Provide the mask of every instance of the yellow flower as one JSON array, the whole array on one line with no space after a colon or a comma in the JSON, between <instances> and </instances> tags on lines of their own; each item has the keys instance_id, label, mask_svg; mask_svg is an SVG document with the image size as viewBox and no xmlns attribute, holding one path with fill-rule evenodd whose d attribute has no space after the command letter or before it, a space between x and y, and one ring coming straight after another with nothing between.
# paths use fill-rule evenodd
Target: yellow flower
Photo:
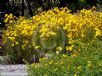
<instances>
[{"instance_id":1,"label":"yellow flower","mask_svg":"<svg viewBox=\"0 0 102 76\"><path fill-rule=\"evenodd\" d=\"M12 13L11 15L10 13L9 18L12 19L13 17Z\"/></svg>"},{"instance_id":2,"label":"yellow flower","mask_svg":"<svg viewBox=\"0 0 102 76\"><path fill-rule=\"evenodd\" d=\"M13 23L13 21L11 20L8 22Z\"/></svg>"},{"instance_id":3,"label":"yellow flower","mask_svg":"<svg viewBox=\"0 0 102 76\"><path fill-rule=\"evenodd\" d=\"M14 44L11 45L14 46Z\"/></svg>"},{"instance_id":4,"label":"yellow flower","mask_svg":"<svg viewBox=\"0 0 102 76\"><path fill-rule=\"evenodd\" d=\"M41 67L40 66L38 62L35 66L35 68Z\"/></svg>"},{"instance_id":5,"label":"yellow flower","mask_svg":"<svg viewBox=\"0 0 102 76\"><path fill-rule=\"evenodd\" d=\"M49 63L49 64L53 64L54 61L52 59Z\"/></svg>"},{"instance_id":6,"label":"yellow flower","mask_svg":"<svg viewBox=\"0 0 102 76\"><path fill-rule=\"evenodd\" d=\"M59 51L56 51L56 54L59 54Z\"/></svg>"},{"instance_id":7,"label":"yellow flower","mask_svg":"<svg viewBox=\"0 0 102 76\"><path fill-rule=\"evenodd\" d=\"M63 64L65 62L61 61L60 64Z\"/></svg>"},{"instance_id":8,"label":"yellow flower","mask_svg":"<svg viewBox=\"0 0 102 76\"><path fill-rule=\"evenodd\" d=\"M23 42L26 44L28 44L28 41L26 40Z\"/></svg>"},{"instance_id":9,"label":"yellow flower","mask_svg":"<svg viewBox=\"0 0 102 76\"><path fill-rule=\"evenodd\" d=\"M35 46L35 50L36 49L40 48L40 46Z\"/></svg>"},{"instance_id":10,"label":"yellow flower","mask_svg":"<svg viewBox=\"0 0 102 76\"><path fill-rule=\"evenodd\" d=\"M69 47L69 51L72 51L73 47L73 45Z\"/></svg>"},{"instance_id":11,"label":"yellow flower","mask_svg":"<svg viewBox=\"0 0 102 76\"><path fill-rule=\"evenodd\" d=\"M62 47L58 47L55 49L61 51L63 48Z\"/></svg>"},{"instance_id":12,"label":"yellow flower","mask_svg":"<svg viewBox=\"0 0 102 76\"><path fill-rule=\"evenodd\" d=\"M96 28L95 27L96 32L95 36L102 36L102 33L100 29Z\"/></svg>"},{"instance_id":13,"label":"yellow flower","mask_svg":"<svg viewBox=\"0 0 102 76\"><path fill-rule=\"evenodd\" d=\"M58 68L55 68L54 71L57 71Z\"/></svg>"},{"instance_id":14,"label":"yellow flower","mask_svg":"<svg viewBox=\"0 0 102 76\"><path fill-rule=\"evenodd\" d=\"M65 54L63 54L63 57L66 58L68 56Z\"/></svg>"},{"instance_id":15,"label":"yellow flower","mask_svg":"<svg viewBox=\"0 0 102 76\"><path fill-rule=\"evenodd\" d=\"M16 40L15 44L17 45L18 43Z\"/></svg>"},{"instance_id":16,"label":"yellow flower","mask_svg":"<svg viewBox=\"0 0 102 76\"><path fill-rule=\"evenodd\" d=\"M7 31L6 36L9 36L10 33L9 34Z\"/></svg>"},{"instance_id":17,"label":"yellow flower","mask_svg":"<svg viewBox=\"0 0 102 76\"><path fill-rule=\"evenodd\" d=\"M88 62L88 67L91 67L93 65L89 63Z\"/></svg>"},{"instance_id":18,"label":"yellow flower","mask_svg":"<svg viewBox=\"0 0 102 76\"><path fill-rule=\"evenodd\" d=\"M47 66L47 64L44 65Z\"/></svg>"},{"instance_id":19,"label":"yellow flower","mask_svg":"<svg viewBox=\"0 0 102 76\"><path fill-rule=\"evenodd\" d=\"M7 37L11 40L14 41L15 39L15 37Z\"/></svg>"},{"instance_id":20,"label":"yellow flower","mask_svg":"<svg viewBox=\"0 0 102 76\"><path fill-rule=\"evenodd\" d=\"M26 45L25 43L23 46L22 44L22 49L25 49Z\"/></svg>"},{"instance_id":21,"label":"yellow flower","mask_svg":"<svg viewBox=\"0 0 102 76\"><path fill-rule=\"evenodd\" d=\"M68 51L72 51L74 46L75 45L70 45L72 46L66 46L66 50Z\"/></svg>"},{"instance_id":22,"label":"yellow flower","mask_svg":"<svg viewBox=\"0 0 102 76\"><path fill-rule=\"evenodd\" d=\"M44 57L42 58L40 58L39 61L42 61L47 59Z\"/></svg>"},{"instance_id":23,"label":"yellow flower","mask_svg":"<svg viewBox=\"0 0 102 76\"><path fill-rule=\"evenodd\" d=\"M76 72L74 75L75 76L77 76Z\"/></svg>"},{"instance_id":24,"label":"yellow flower","mask_svg":"<svg viewBox=\"0 0 102 76\"><path fill-rule=\"evenodd\" d=\"M14 34L15 38L17 35L15 32Z\"/></svg>"},{"instance_id":25,"label":"yellow flower","mask_svg":"<svg viewBox=\"0 0 102 76\"><path fill-rule=\"evenodd\" d=\"M91 61L88 61L88 67L91 67L92 65Z\"/></svg>"},{"instance_id":26,"label":"yellow flower","mask_svg":"<svg viewBox=\"0 0 102 76\"><path fill-rule=\"evenodd\" d=\"M77 57L77 53L75 53L70 56L72 57Z\"/></svg>"},{"instance_id":27,"label":"yellow flower","mask_svg":"<svg viewBox=\"0 0 102 76\"><path fill-rule=\"evenodd\" d=\"M56 33L54 32L50 32L50 35L55 36L56 36Z\"/></svg>"},{"instance_id":28,"label":"yellow flower","mask_svg":"<svg viewBox=\"0 0 102 76\"><path fill-rule=\"evenodd\" d=\"M8 22L8 18L7 17L4 21L5 23Z\"/></svg>"},{"instance_id":29,"label":"yellow flower","mask_svg":"<svg viewBox=\"0 0 102 76\"><path fill-rule=\"evenodd\" d=\"M78 66L77 69L81 69L81 66Z\"/></svg>"},{"instance_id":30,"label":"yellow flower","mask_svg":"<svg viewBox=\"0 0 102 76\"><path fill-rule=\"evenodd\" d=\"M5 14L5 17L9 16L7 15L9 14Z\"/></svg>"}]
</instances>

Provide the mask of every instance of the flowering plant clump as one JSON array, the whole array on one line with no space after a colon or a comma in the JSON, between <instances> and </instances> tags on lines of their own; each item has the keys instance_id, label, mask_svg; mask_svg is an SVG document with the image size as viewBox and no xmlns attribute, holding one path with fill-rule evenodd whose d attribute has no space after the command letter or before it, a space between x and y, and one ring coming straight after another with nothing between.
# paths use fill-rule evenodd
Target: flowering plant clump
<instances>
[{"instance_id":1,"label":"flowering plant clump","mask_svg":"<svg viewBox=\"0 0 102 76\"><path fill-rule=\"evenodd\" d=\"M78 13L71 14L69 9L67 8L57 8L57 7L55 8L50 10L46 12L45 11L34 16L33 17L28 19L24 17L21 17L17 18L11 14L10 15L6 15L5 23L7 23L7 28L5 31L4 29L3 40L4 38L3 43L5 46L5 48L4 48L6 52L4 53L12 55L14 58L20 60L17 58L22 57L19 59L25 59L29 61L31 57L32 58L35 55L39 56L41 52L46 52L56 50L58 54L59 53L65 51L63 52L69 51L67 52L71 52L74 50L74 46L75 48L77 42L83 42L81 43L87 42L96 38L99 38L99 40L102 36L102 25L101 27L102 21L102 13L100 12L95 11L95 10L94 6L92 9L88 10L83 9Z\"/></svg>"},{"instance_id":2,"label":"flowering plant clump","mask_svg":"<svg viewBox=\"0 0 102 76\"><path fill-rule=\"evenodd\" d=\"M102 74L102 51L101 53L102 47L101 49L102 45L101 42L97 40L93 41L92 41L89 43L81 45L81 47L77 49L81 49L80 50L79 52L74 52L69 55L65 54L55 54L49 58L47 58L45 57L40 59L40 63L34 63L30 65L28 65L28 72L29 76L101 76ZM96 46L93 46L94 45Z\"/></svg>"}]
</instances>

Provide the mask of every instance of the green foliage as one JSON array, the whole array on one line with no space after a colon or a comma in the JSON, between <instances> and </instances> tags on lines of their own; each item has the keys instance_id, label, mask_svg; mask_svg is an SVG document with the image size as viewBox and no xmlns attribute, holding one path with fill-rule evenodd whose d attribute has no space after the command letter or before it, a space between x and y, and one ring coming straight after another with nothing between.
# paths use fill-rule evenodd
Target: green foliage
<instances>
[{"instance_id":1,"label":"green foliage","mask_svg":"<svg viewBox=\"0 0 102 76\"><path fill-rule=\"evenodd\" d=\"M29 67L28 71L30 76L101 76L102 74L102 47L101 49L102 45L101 42L102 44L102 42L98 40L93 40L95 41L92 41L86 44L78 44L81 46L76 48L80 49L78 51L71 54L72 55L62 54L55 54L49 58L44 58L40 59L40 63L36 63L29 65Z\"/></svg>"}]
</instances>

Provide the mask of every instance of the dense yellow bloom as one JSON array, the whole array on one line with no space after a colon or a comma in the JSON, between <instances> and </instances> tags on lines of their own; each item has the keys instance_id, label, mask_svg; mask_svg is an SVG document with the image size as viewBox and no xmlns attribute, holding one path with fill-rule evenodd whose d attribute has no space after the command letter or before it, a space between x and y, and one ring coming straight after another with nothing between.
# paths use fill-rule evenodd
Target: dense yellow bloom
<instances>
[{"instance_id":1,"label":"dense yellow bloom","mask_svg":"<svg viewBox=\"0 0 102 76\"><path fill-rule=\"evenodd\" d=\"M57 32L62 30L60 30L60 28L64 31L65 35L66 39L67 38L65 42L66 44L64 49L69 50L67 51L72 51L74 46L74 43L78 40L84 41L82 40L86 39L88 40L94 38L98 36L102 36L102 13L100 12L98 12L92 9L88 10L84 9L77 13L73 14L71 14L67 7L63 8L57 8L57 7L55 8L50 10L46 12L45 11L36 15L29 19L27 19L24 17L20 17L15 20L15 16L11 15L13 14L7 15L6 13L5 18L6 16L5 22L9 24L5 24L8 26L6 32L5 30L3 37L4 37L4 41L5 43L7 38L8 39L12 40L12 44L17 44L19 43L22 47L23 49L27 47L26 46L32 47L33 45L33 44L37 44L37 45L34 45L34 48L39 48L37 47L38 43L36 43L45 38L46 42L49 42L50 37L51 38L55 40L58 40L54 38L58 37L56 36L60 36L62 35ZM58 50L62 50L62 48L57 46L60 46L61 44L61 39L59 39L58 43L60 43L55 47L55 51L57 47L57 51L56 53L59 53ZM36 42L32 42L32 39L34 35L34 40ZM43 48L41 44L39 44L39 47L40 47ZM50 41L51 42L53 43L53 41ZM21 42L22 40L22 44ZM51 44L50 42L49 44ZM39 40L37 41L36 40Z\"/></svg>"}]
</instances>

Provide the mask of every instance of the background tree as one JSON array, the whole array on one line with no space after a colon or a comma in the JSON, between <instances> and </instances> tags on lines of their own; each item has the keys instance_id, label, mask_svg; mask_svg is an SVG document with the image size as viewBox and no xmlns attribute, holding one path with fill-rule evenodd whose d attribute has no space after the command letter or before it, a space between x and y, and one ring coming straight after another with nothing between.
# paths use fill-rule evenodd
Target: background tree
<instances>
[{"instance_id":1,"label":"background tree","mask_svg":"<svg viewBox=\"0 0 102 76\"><path fill-rule=\"evenodd\" d=\"M30 3L32 2L30 0L26 0L28 6L29 12L30 15L33 16L33 14Z\"/></svg>"},{"instance_id":2,"label":"background tree","mask_svg":"<svg viewBox=\"0 0 102 76\"><path fill-rule=\"evenodd\" d=\"M24 16L28 14L28 15L32 16L35 15L39 8L42 8L42 10L48 10L55 7L67 7L71 10L73 11L71 12L76 12L76 11L81 9L84 8L89 8L93 6L97 6L98 3L99 5L102 1L101 0L4 0L0 0L0 10L7 10L9 12L14 14L18 12L21 14L18 14ZM16 3L18 1L19 3L17 6ZM28 13L24 11L27 10L28 12Z\"/></svg>"}]
</instances>

